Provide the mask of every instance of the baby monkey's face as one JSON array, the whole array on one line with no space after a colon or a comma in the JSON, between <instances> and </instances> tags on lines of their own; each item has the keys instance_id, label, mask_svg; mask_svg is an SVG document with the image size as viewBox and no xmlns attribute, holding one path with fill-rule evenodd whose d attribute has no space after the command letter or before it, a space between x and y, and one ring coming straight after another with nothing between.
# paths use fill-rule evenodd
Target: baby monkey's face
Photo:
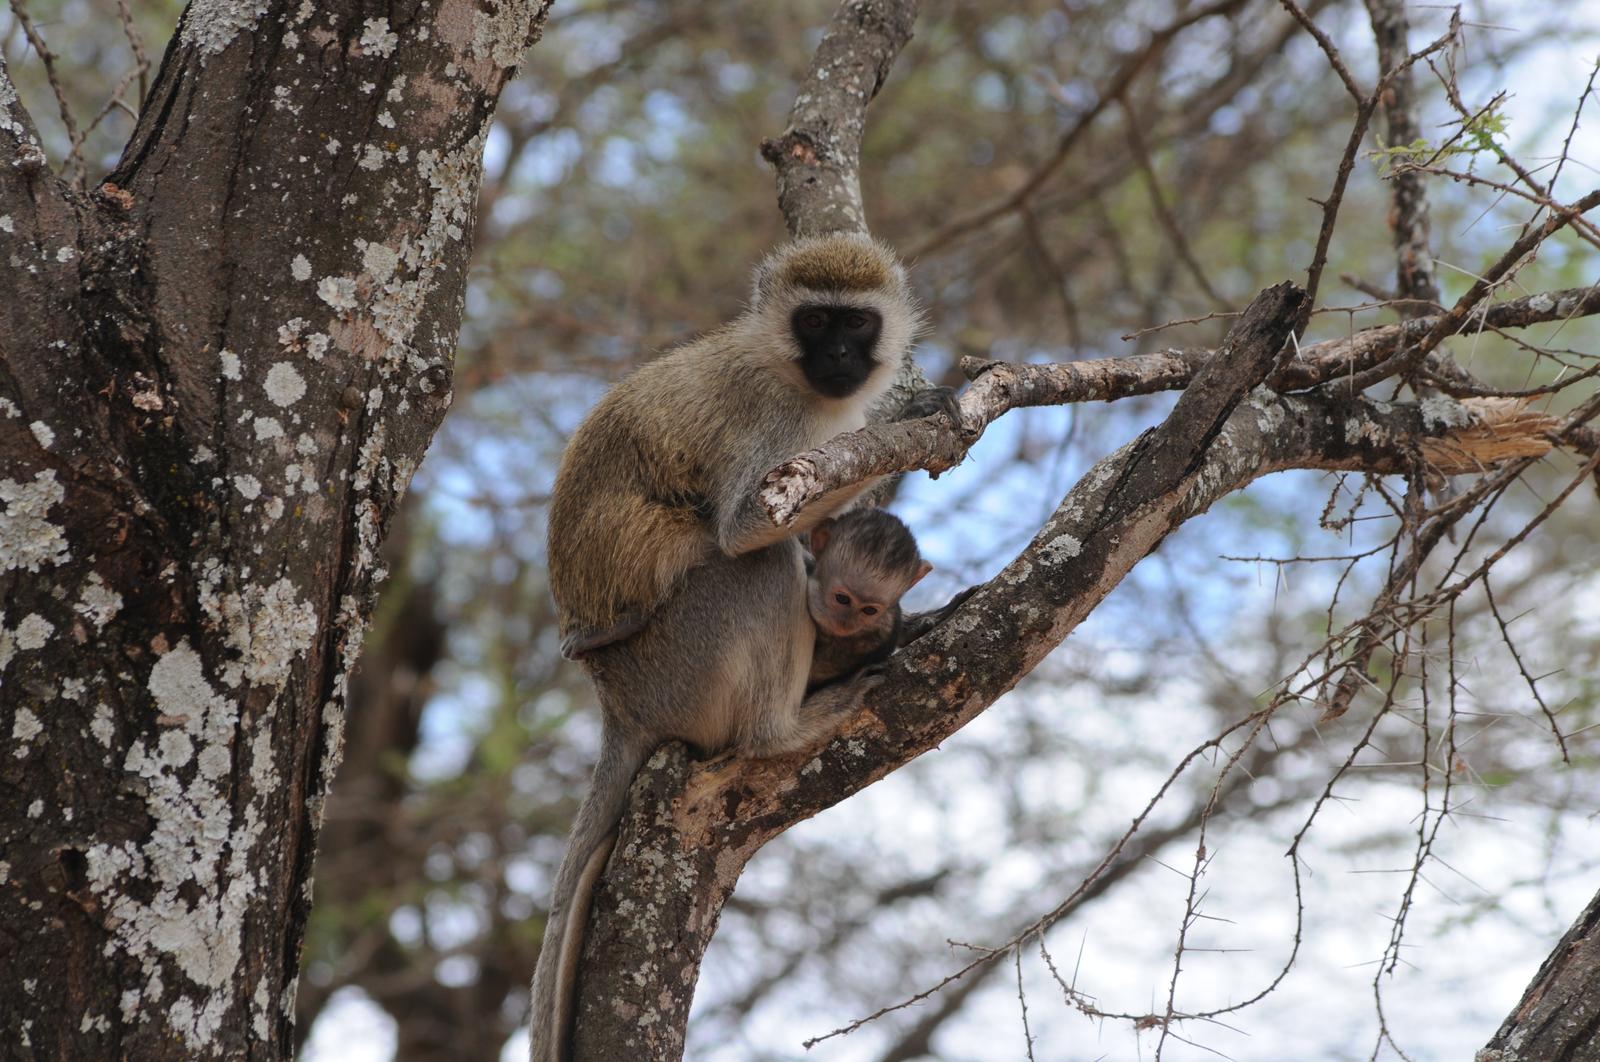
<instances>
[{"instance_id":1,"label":"baby monkey's face","mask_svg":"<svg viewBox=\"0 0 1600 1062\"><path fill-rule=\"evenodd\" d=\"M813 621L823 633L835 637L850 637L878 628L892 621L891 611L904 591L902 587L860 572L847 579L846 573L834 571L824 560L809 581L808 604Z\"/></svg>"}]
</instances>

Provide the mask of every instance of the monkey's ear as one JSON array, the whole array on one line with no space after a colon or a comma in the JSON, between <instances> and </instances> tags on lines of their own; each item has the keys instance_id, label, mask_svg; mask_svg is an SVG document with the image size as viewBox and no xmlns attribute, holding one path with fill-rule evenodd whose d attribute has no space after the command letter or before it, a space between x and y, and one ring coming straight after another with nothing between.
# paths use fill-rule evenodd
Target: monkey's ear
<instances>
[{"instance_id":1,"label":"monkey's ear","mask_svg":"<svg viewBox=\"0 0 1600 1062\"><path fill-rule=\"evenodd\" d=\"M933 565L925 560L919 562L915 576L908 585L908 589L913 586L933 570Z\"/></svg>"},{"instance_id":2,"label":"monkey's ear","mask_svg":"<svg viewBox=\"0 0 1600 1062\"><path fill-rule=\"evenodd\" d=\"M810 532L810 550L814 556L820 557L831 537L835 522L834 517L827 517L812 528Z\"/></svg>"}]
</instances>

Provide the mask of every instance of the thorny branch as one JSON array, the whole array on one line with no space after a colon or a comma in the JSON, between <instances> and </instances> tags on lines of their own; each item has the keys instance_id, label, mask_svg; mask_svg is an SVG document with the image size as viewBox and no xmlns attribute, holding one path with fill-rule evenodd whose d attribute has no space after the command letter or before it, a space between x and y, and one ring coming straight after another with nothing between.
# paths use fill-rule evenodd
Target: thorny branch
<instances>
[{"instance_id":1,"label":"thorny branch","mask_svg":"<svg viewBox=\"0 0 1600 1062\"><path fill-rule=\"evenodd\" d=\"M1110 105L1122 97L1140 74L1159 57L1182 31L1206 19L1231 15L1244 5L1244 0L1216 0L1183 15L1152 33L1142 49L1128 57L1109 78L1105 87L1094 94L1092 103L1083 110L1061 136L1054 151L1013 191L995 202L949 222L908 253L911 258L919 258L932 254L959 238L1023 207L1046 185L1068 159L1101 113Z\"/></svg>"}]
</instances>

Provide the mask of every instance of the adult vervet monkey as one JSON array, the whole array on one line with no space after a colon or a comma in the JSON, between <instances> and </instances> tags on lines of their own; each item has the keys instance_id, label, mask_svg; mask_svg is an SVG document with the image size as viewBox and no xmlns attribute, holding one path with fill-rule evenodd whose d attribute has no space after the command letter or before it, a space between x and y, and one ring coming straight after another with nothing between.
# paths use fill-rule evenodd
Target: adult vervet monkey
<instances>
[{"instance_id":1,"label":"adult vervet monkey","mask_svg":"<svg viewBox=\"0 0 1600 1062\"><path fill-rule=\"evenodd\" d=\"M756 270L750 307L731 322L641 367L609 392L574 434L558 474L550 512L549 573L565 655L581 661L596 685L602 712L601 750L589 793L580 807L555 887L533 988L532 1055L535 1062L563 1062L567 1049L574 974L592 887L605 861L631 778L662 741L680 738L706 751L734 747L741 755L774 756L806 748L833 730L881 678L863 673L806 696L815 632L807 607L806 575L797 535L850 504L869 482L835 491L809 506L792 527L774 527L756 497L767 472L786 459L864 424L866 411L892 384L922 323L903 268L891 251L861 234L801 238L771 254ZM955 408L951 390L918 394L911 415Z\"/></svg>"}]
</instances>

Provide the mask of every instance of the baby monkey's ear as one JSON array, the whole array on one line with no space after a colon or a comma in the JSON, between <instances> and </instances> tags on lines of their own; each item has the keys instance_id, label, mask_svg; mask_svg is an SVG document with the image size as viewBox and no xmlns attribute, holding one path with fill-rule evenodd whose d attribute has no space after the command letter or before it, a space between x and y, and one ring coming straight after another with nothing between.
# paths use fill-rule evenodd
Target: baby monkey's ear
<instances>
[{"instance_id":1,"label":"baby monkey's ear","mask_svg":"<svg viewBox=\"0 0 1600 1062\"><path fill-rule=\"evenodd\" d=\"M809 547L813 556L820 557L824 550L831 536L836 522L832 516L822 520L810 530Z\"/></svg>"},{"instance_id":2,"label":"baby monkey's ear","mask_svg":"<svg viewBox=\"0 0 1600 1062\"><path fill-rule=\"evenodd\" d=\"M908 589L920 581L933 570L933 565L925 560L921 560L918 565L915 576L908 585Z\"/></svg>"}]
</instances>

